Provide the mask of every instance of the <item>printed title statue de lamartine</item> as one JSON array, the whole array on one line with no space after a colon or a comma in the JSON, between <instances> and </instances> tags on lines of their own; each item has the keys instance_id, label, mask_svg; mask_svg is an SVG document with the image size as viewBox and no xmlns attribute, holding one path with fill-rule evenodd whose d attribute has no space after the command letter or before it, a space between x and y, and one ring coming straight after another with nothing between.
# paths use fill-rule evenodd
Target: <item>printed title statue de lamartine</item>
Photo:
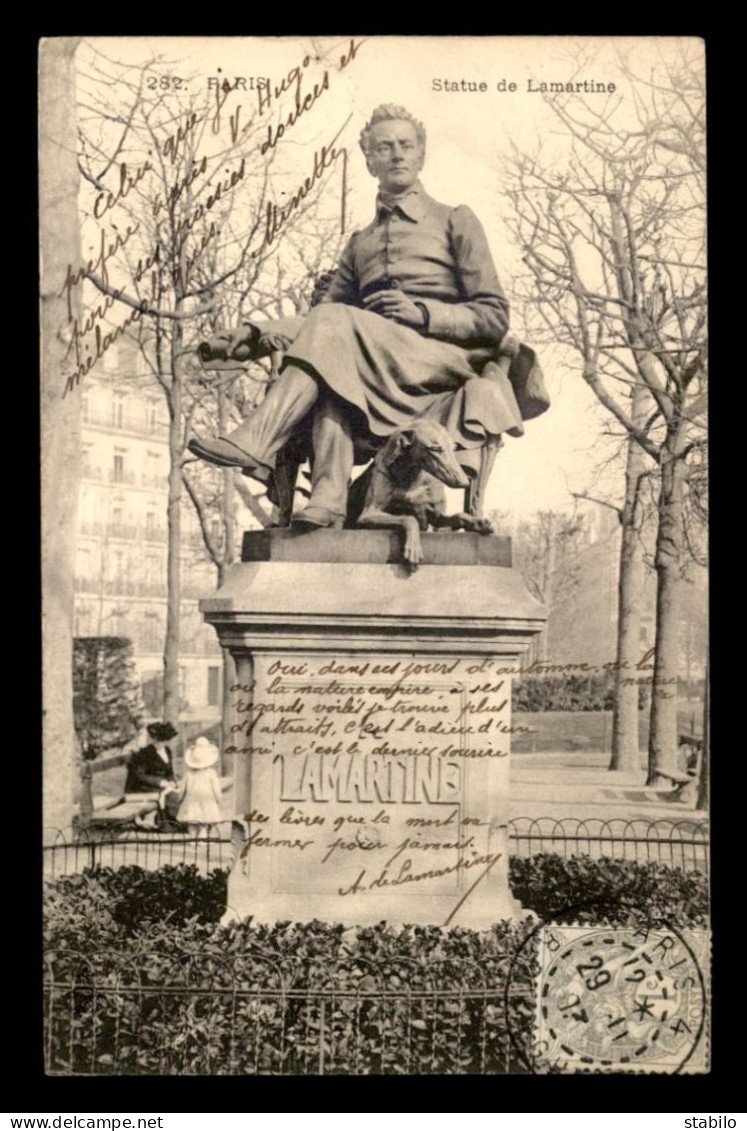
<instances>
[{"instance_id":1,"label":"printed title statue de lamartine","mask_svg":"<svg viewBox=\"0 0 747 1131\"><path fill-rule=\"evenodd\" d=\"M343 526L348 509L348 490L354 464L368 460L395 434L426 418L446 430L459 465L473 479L485 465L485 451L495 454L502 433L523 434L522 421L542 412L550 405L534 353L507 334L510 314L482 226L469 207L443 205L426 194L418 178L425 159L425 127L400 106L377 107L359 139L369 172L380 181L374 220L351 237L324 294L305 317L246 324L236 332L226 332L201 347L201 357L247 360L281 343L285 351L281 371L258 408L232 433L215 439L192 438L187 446L194 455L221 467L236 467L271 487L285 448L303 436L311 462L311 496L305 509L292 520L305 528Z\"/></svg>"}]
</instances>

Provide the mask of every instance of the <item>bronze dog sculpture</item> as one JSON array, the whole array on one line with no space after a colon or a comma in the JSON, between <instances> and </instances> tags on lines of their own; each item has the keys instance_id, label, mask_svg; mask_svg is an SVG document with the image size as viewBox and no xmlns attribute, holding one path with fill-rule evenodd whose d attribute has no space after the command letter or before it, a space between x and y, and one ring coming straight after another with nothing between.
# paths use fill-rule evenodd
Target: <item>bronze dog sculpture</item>
<instances>
[{"instance_id":1,"label":"bronze dog sculpture","mask_svg":"<svg viewBox=\"0 0 747 1131\"><path fill-rule=\"evenodd\" d=\"M402 527L404 534L403 558L411 570L416 570L422 558L421 532L429 527L471 531L487 534L493 533L491 522L462 513L446 515L444 485L455 488L467 488L469 480L456 458L453 440L445 428L433 420L421 419L409 427L394 432L377 454L370 468L351 488L347 525L362 527Z\"/></svg>"}]
</instances>

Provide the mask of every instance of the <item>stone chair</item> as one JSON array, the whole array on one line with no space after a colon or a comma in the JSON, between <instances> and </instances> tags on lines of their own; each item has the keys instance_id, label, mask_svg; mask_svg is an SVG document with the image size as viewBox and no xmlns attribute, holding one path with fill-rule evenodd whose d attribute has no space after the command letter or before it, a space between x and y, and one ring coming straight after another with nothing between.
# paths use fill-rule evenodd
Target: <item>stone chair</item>
<instances>
[{"instance_id":1,"label":"stone chair","mask_svg":"<svg viewBox=\"0 0 747 1131\"><path fill-rule=\"evenodd\" d=\"M497 347L471 350L470 362L475 370L475 380L495 383L506 401L516 405L516 419L529 420L545 412L550 404L542 371L534 351L509 331ZM240 347L234 348L235 335L231 332L219 333L198 347L198 357L207 371L242 368L260 359L270 357L272 377L279 374L284 352L302 324L302 318L288 318L262 323L245 324L241 332L247 331ZM268 487L268 497L277 509L277 526L286 527L291 524L295 491L304 489L298 478L302 465L313 458L310 421L299 427L294 436L277 454L274 477ZM503 443L501 436L489 436L480 448L457 451L457 458L471 482L466 490L464 512L475 517L482 517L487 488L496 457ZM355 465L368 464L378 449L366 440L355 440ZM509 429L509 435L523 435L523 426ZM320 291L315 289L315 300Z\"/></svg>"}]
</instances>

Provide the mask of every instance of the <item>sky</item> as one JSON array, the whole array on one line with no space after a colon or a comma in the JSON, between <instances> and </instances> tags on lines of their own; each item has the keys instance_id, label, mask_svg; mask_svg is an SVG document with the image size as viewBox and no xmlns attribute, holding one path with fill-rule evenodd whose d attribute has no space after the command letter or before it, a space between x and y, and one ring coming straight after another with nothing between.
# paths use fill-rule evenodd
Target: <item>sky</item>
<instances>
[{"instance_id":1,"label":"sky","mask_svg":"<svg viewBox=\"0 0 747 1131\"><path fill-rule=\"evenodd\" d=\"M226 80L268 78L272 89L285 86L273 103L279 122L293 109L294 68L299 68L302 94L311 93L327 71L329 81L307 114L301 115L278 144L272 176L278 202L308 175L314 150L335 138L348 149L348 227L352 229L370 221L376 187L366 169L356 140L372 109L382 101L403 105L425 124L429 137L422 181L427 191L443 203L469 205L484 225L507 296L523 265L507 225L509 203L504 195L505 167L513 145L523 152L541 152L559 166L567 157L567 141L549 104L538 90L543 81L602 83L606 90L577 96L600 109L615 106L616 120L625 126L635 122L635 90L621 67L621 59L633 58L637 74L645 74L679 49L675 40L646 38L496 37L356 37L354 56L343 69L339 60L350 51L350 38L174 39L139 37L89 41L120 68L159 55L163 74L178 78L183 91L199 92ZM553 405L545 415L527 423L524 438L507 438L495 468L485 505L523 515L539 509L564 508L572 504L571 491L613 494L619 488L619 472L598 469L620 442L602 434L610 422L572 360L554 345L543 344L538 351ZM257 92L236 87L226 100L222 120L240 104L244 116L256 113ZM91 186L82 186L81 213L88 216L86 231L93 231ZM522 312L515 307L512 328L532 346L521 324ZM460 84L484 84L485 90L446 90L447 83ZM79 72L87 69L89 47L84 43L78 54ZM697 55L702 46L693 39L687 48ZM263 160L254 150L247 159Z\"/></svg>"}]
</instances>

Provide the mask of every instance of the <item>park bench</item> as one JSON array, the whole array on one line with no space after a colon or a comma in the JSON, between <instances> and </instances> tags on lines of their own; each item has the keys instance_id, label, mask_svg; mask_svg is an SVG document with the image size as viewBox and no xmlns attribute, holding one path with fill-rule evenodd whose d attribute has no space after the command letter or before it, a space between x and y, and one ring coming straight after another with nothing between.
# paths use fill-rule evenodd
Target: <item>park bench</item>
<instances>
[{"instance_id":1,"label":"park bench","mask_svg":"<svg viewBox=\"0 0 747 1131\"><path fill-rule=\"evenodd\" d=\"M75 820L76 826L105 826L114 827L126 824L157 809L156 801L149 799L126 801L123 796L124 784L122 794L100 797L94 803L93 792L93 775L122 766L127 767L133 752L129 751L93 762L84 760L80 770L81 787L79 811Z\"/></svg>"},{"instance_id":2,"label":"park bench","mask_svg":"<svg viewBox=\"0 0 747 1131\"><path fill-rule=\"evenodd\" d=\"M96 761L84 761L80 770L81 786L79 810L74 820L76 827L116 828L127 825L135 820L154 812L157 808L157 802L149 798L129 800L124 800L124 781L121 794L100 797L94 801L93 794L93 775L122 766L126 767L132 756L133 750ZM232 777L221 777L220 781L222 793L230 789L233 781Z\"/></svg>"},{"instance_id":3,"label":"park bench","mask_svg":"<svg viewBox=\"0 0 747 1131\"><path fill-rule=\"evenodd\" d=\"M702 739L691 735L679 734L679 747L690 747L693 751L694 757L688 759L688 768L682 771L676 770L669 771L661 770L656 771L658 776L672 783L672 796L674 800L690 803L695 801L700 773L703 743Z\"/></svg>"}]
</instances>

